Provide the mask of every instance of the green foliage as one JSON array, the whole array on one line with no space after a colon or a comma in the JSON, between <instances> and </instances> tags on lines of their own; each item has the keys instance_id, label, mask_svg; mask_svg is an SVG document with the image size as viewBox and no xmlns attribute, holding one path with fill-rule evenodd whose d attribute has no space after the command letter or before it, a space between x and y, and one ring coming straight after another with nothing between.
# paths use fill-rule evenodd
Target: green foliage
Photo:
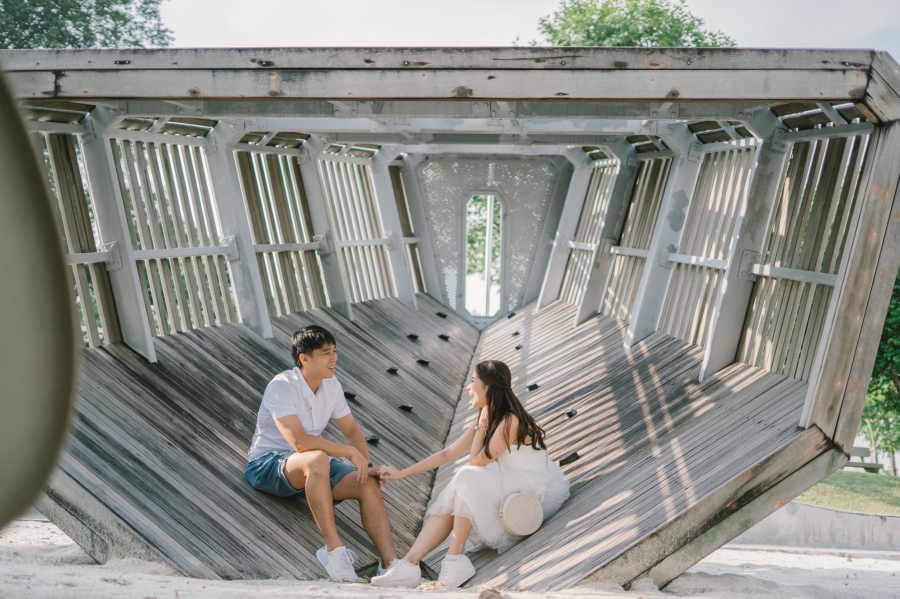
<instances>
[{"instance_id":1,"label":"green foliage","mask_svg":"<svg viewBox=\"0 0 900 599\"><path fill-rule=\"evenodd\" d=\"M0 48L8 49L41 48L89 48L162 47L170 45L173 40L172 32L162 24L159 11L162 0L0 0Z\"/></svg>"},{"instance_id":2,"label":"green foliage","mask_svg":"<svg viewBox=\"0 0 900 599\"><path fill-rule=\"evenodd\" d=\"M860 425L860 433L868 439L873 454L884 453L891 455L900 450L900 278L894 286L869 387Z\"/></svg>"},{"instance_id":3,"label":"green foliage","mask_svg":"<svg viewBox=\"0 0 900 599\"><path fill-rule=\"evenodd\" d=\"M484 272L485 266L485 251L489 196L483 195L476 195L471 198L466 207L467 231L467 268L466 273L470 275ZM491 283L500 285L501 214L502 212L500 203L495 198L494 202L492 243L491 252Z\"/></svg>"},{"instance_id":4,"label":"green foliage","mask_svg":"<svg viewBox=\"0 0 900 599\"><path fill-rule=\"evenodd\" d=\"M691 14L685 5L684 0L563 0L554 14L540 19L538 28L548 44L556 46L632 46L655 47L735 47L736 41L720 31L712 32L706 30L704 20Z\"/></svg>"}]
</instances>

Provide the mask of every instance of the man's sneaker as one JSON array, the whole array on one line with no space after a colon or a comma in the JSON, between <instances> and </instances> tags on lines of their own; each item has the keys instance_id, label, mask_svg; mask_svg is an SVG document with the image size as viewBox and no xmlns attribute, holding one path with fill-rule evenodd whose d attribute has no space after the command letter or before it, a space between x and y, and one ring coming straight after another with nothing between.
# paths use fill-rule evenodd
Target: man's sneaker
<instances>
[{"instance_id":1,"label":"man's sneaker","mask_svg":"<svg viewBox=\"0 0 900 599\"><path fill-rule=\"evenodd\" d=\"M474 576L477 571L467 556L461 555L460 557L452 561L447 560L446 558L442 561L440 574L437 582L444 585L449 589L455 589L459 587Z\"/></svg>"},{"instance_id":2,"label":"man's sneaker","mask_svg":"<svg viewBox=\"0 0 900 599\"><path fill-rule=\"evenodd\" d=\"M375 586L386 587L417 587L422 582L421 571L419 565L414 565L402 559L396 559L383 574L372 577L371 584Z\"/></svg>"},{"instance_id":3,"label":"man's sneaker","mask_svg":"<svg viewBox=\"0 0 900 599\"><path fill-rule=\"evenodd\" d=\"M316 551L316 556L325 569L330 579L337 582L346 581L356 582L358 577L353 567L356 557L355 553L344 546L339 547L329 553L326 546L325 546Z\"/></svg>"}]
</instances>

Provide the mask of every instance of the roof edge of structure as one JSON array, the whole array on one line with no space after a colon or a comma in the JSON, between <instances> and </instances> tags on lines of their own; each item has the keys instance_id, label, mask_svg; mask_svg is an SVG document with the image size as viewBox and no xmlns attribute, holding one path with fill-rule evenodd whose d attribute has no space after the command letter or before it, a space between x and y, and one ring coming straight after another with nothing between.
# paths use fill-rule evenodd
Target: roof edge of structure
<instances>
[{"instance_id":1,"label":"roof edge of structure","mask_svg":"<svg viewBox=\"0 0 900 599\"><path fill-rule=\"evenodd\" d=\"M869 81L866 91L865 103L881 121L891 121L900 119L900 65L888 52L874 52L873 57L873 63Z\"/></svg>"},{"instance_id":2,"label":"roof edge of structure","mask_svg":"<svg viewBox=\"0 0 900 599\"><path fill-rule=\"evenodd\" d=\"M869 49L695 48L589 47L400 47L393 48L316 47L312 48L209 48L0 50L0 62L7 71L41 71L53 69L81 70L190 69L412 69L582 70L719 70L848 70L870 68L877 51Z\"/></svg>"}]
</instances>

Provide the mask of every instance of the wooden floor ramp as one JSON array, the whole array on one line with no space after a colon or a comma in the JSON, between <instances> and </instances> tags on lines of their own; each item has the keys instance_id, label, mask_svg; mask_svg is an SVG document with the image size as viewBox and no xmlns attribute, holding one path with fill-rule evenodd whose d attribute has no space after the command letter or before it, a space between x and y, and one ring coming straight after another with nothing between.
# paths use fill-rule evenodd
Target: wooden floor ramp
<instances>
[{"instance_id":1,"label":"wooden floor ramp","mask_svg":"<svg viewBox=\"0 0 900 599\"><path fill-rule=\"evenodd\" d=\"M805 430L798 427L807 384L739 363L698 384L702 349L657 332L631 349L624 349L626 323L600 316L572 330L576 307L558 302L536 313L529 307L487 328L482 335L475 359L501 359L511 366L516 392L547 431L551 458L562 461L571 485L571 499L535 534L501 555L485 550L472 559L479 573L466 585L546 591L566 588L584 581L611 580L626 585L642 574L649 574L658 585L664 584L837 467L845 459L815 427ZM456 438L476 417L466 402L460 402L448 441ZM433 496L438 494L460 463L439 469ZM436 568L444 553L438 549L427 560Z\"/></svg>"},{"instance_id":2,"label":"wooden floor ramp","mask_svg":"<svg viewBox=\"0 0 900 599\"><path fill-rule=\"evenodd\" d=\"M353 323L327 308L273 319L274 339L264 340L240 325L204 328L154 339L159 362L152 365L120 343L83 351L76 405L68 446L38 508L101 563L114 556L134 556L167 561L188 576L214 578L320 578L324 574L314 555L322 539L302 501L276 499L253 490L245 481L243 471L263 389L274 374L290 367L289 338L293 331L307 324L321 324L333 332L338 340L338 375L347 393L356 394L349 403L365 434L381 438L370 447L375 462L405 465L440 449L447 434L478 337L478 331L453 314L438 316L443 307L422 295L416 312L393 298L354 305ZM406 550L417 532L432 485L427 476L391 484L384 491L398 547ZM359 553L362 565L376 561L374 549L360 526L354 502L346 502L337 508L340 535ZM412 407L411 412L397 409L402 403Z\"/></svg>"}]
</instances>

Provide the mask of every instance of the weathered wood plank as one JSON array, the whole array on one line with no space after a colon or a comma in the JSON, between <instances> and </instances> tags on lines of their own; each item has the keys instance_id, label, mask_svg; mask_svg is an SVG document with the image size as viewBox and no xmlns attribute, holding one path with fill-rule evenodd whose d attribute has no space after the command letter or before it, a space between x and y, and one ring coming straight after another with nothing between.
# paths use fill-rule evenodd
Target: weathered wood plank
<instances>
[{"instance_id":1,"label":"weathered wood plank","mask_svg":"<svg viewBox=\"0 0 900 599\"><path fill-rule=\"evenodd\" d=\"M815 458L725 519L706 530L663 560L649 571L649 576L657 586L662 587L706 556L754 525L798 495L842 466L847 460L846 455L836 449L831 449Z\"/></svg>"},{"instance_id":2,"label":"weathered wood plank","mask_svg":"<svg viewBox=\"0 0 900 599\"><path fill-rule=\"evenodd\" d=\"M589 71L562 70L546 71L541 74L541 85L536 87L533 73L526 71L489 69L475 70L404 71L400 70L327 70L305 71L272 69L242 71L220 70L180 70L177 78L164 71L114 71L13 72L6 75L16 96L23 99L103 98L208 99L224 98L339 99L508 99L512 98L585 100L778 101L788 98L836 101L863 100L867 82L866 72L861 70L806 71L802 70L751 70L665 71L611 70Z\"/></svg>"},{"instance_id":3,"label":"weathered wood plank","mask_svg":"<svg viewBox=\"0 0 900 599\"><path fill-rule=\"evenodd\" d=\"M745 50L701 48L521 48L299 48L147 50L139 49L93 50L0 50L0 60L7 71L72 70L124 70L249 69L267 71L273 68L288 69L443 69L476 68L537 70L574 69L606 70L613 69L681 70L696 69L754 69L866 70L873 63L872 50L798 49Z\"/></svg>"}]
</instances>

